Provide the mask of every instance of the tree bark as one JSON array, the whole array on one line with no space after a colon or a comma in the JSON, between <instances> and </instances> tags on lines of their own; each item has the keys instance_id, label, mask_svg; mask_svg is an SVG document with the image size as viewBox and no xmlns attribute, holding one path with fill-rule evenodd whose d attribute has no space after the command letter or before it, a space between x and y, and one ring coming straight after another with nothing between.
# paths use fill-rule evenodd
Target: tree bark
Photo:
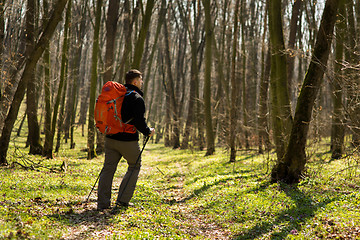
<instances>
[{"instance_id":1,"label":"tree bark","mask_svg":"<svg viewBox=\"0 0 360 240\"><path fill-rule=\"evenodd\" d=\"M343 109L343 87L344 83L343 78L343 73L342 69L343 65L344 47L344 42L346 23L345 0L340 0L338 18L337 22L335 26L336 30L335 62L334 69L335 78L332 82L332 89L333 111L331 133L331 145L330 149L332 153L332 159L338 159L342 157L343 151L344 137L345 131L343 123L344 114Z\"/></svg>"},{"instance_id":2,"label":"tree bark","mask_svg":"<svg viewBox=\"0 0 360 240\"><path fill-rule=\"evenodd\" d=\"M294 54L295 50L296 34L298 31L298 24L300 11L301 9L302 1L295 0L293 5L292 8L292 14L290 22L290 30L288 43L287 50L288 54L287 55L287 71L288 87L289 91L290 91L292 87L293 77L294 68L294 64L295 56L298 54Z\"/></svg>"},{"instance_id":3,"label":"tree bark","mask_svg":"<svg viewBox=\"0 0 360 240\"><path fill-rule=\"evenodd\" d=\"M193 1L193 25L192 27L193 31L191 31L189 26L190 22L188 21L186 16L182 15L183 20L187 26L188 32L190 36L191 58L190 82L189 104L188 108L187 117L183 138L181 146L182 149L187 149L189 146L190 137L194 122L195 118L194 113L194 109L196 101L196 87L199 81L198 64L198 58L197 53L199 45L199 29L200 9L197 9L196 5L196 1Z\"/></svg>"},{"instance_id":4,"label":"tree bark","mask_svg":"<svg viewBox=\"0 0 360 240\"><path fill-rule=\"evenodd\" d=\"M64 114L65 106L65 101L68 87L68 78L69 60L69 56L68 58L69 52L70 31L71 19L71 1L70 1L67 7L65 22L64 31L64 37L62 54L61 71L60 82L61 80L64 84L63 85L61 95L59 90L59 93L61 97L60 102L60 109L58 118L57 123L58 130L57 131L57 136L56 143L55 152L59 152L60 146L61 136L64 130L64 126L65 112ZM55 129L52 129L54 134L55 136Z\"/></svg>"},{"instance_id":5,"label":"tree bark","mask_svg":"<svg viewBox=\"0 0 360 240\"><path fill-rule=\"evenodd\" d=\"M134 51L134 55L132 64L132 68L139 69L142 57L144 50L144 45L147 33L150 25L152 13L152 10L154 6L154 0L148 0L146 4L146 8L145 15L142 20L142 24L137 40Z\"/></svg>"},{"instance_id":6,"label":"tree bark","mask_svg":"<svg viewBox=\"0 0 360 240\"><path fill-rule=\"evenodd\" d=\"M5 30L5 25L4 12L4 8L5 0L1 0L0 3L0 55L2 56L4 56L4 48ZM5 79L4 80L3 75L1 72L0 77L0 103L2 102L2 98L3 94L2 95L3 89L3 83ZM0 69L4 68L3 67L3 57L0 60Z\"/></svg>"},{"instance_id":7,"label":"tree bark","mask_svg":"<svg viewBox=\"0 0 360 240\"><path fill-rule=\"evenodd\" d=\"M309 67L302 86L300 94L298 98L294 119L289 142L284 158L278 159L277 163L272 170L271 177L272 182L281 181L288 183L297 183L301 178L305 168L306 160L305 146L314 103L321 84L324 73L324 68L327 64L329 54L331 46L333 31L337 13L337 11L340 0L327 0L325 6L322 17L314 50Z\"/></svg>"},{"instance_id":8,"label":"tree bark","mask_svg":"<svg viewBox=\"0 0 360 240\"><path fill-rule=\"evenodd\" d=\"M239 8L240 0L236 0L234 16L233 39L232 45L231 68L231 100L230 121L229 126L230 124L230 132L229 130L230 138L230 162L235 162L236 158L236 141L235 143L237 132L236 130L237 126L237 113L238 111L237 106L238 87L236 75L236 67L237 63L236 59L237 57L238 35L238 22Z\"/></svg>"},{"instance_id":9,"label":"tree bark","mask_svg":"<svg viewBox=\"0 0 360 240\"><path fill-rule=\"evenodd\" d=\"M44 89L45 111L45 116L44 127L45 139L44 143L43 152L42 151L43 156L47 156L46 155L45 149L49 149L50 148L49 143L51 143L51 117L52 112L51 109L51 91L50 70L51 65L50 58L50 44L48 43L44 51L43 57L44 67ZM44 15L48 17L48 2L49 1L45 0L43 1ZM49 20L45 17L42 24L46 25L48 21Z\"/></svg>"},{"instance_id":10,"label":"tree bark","mask_svg":"<svg viewBox=\"0 0 360 240\"><path fill-rule=\"evenodd\" d=\"M58 116L58 112L59 110L62 93L64 86L65 77L66 73L67 55L68 44L67 39L69 22L70 18L66 17L64 25L64 34L63 47L61 57L60 82L59 80L59 82L58 91L55 100L55 104L54 102L51 124L51 131L49 137L45 139L45 140L49 141L45 143L45 147L43 153L43 155L47 158L52 158L53 156L53 146L56 129L56 127ZM65 14L68 15L68 13ZM72 4L67 4L70 5ZM69 5L68 8L69 10Z\"/></svg>"},{"instance_id":11,"label":"tree bark","mask_svg":"<svg viewBox=\"0 0 360 240\"><path fill-rule=\"evenodd\" d=\"M30 56L33 56L27 58L25 68L23 72L15 94L14 99L12 103L8 114L5 120L5 123L0 140L0 165L6 165L7 163L6 157L9 144L10 140L11 132L18 114L19 109L24 96L27 84L26 79L31 74L37 63L39 59L43 53L53 34L57 25L61 19L61 16L67 2L67 0L58 0L55 4L53 9L54 9L49 21L45 28L42 32L41 36L36 45ZM16 77L15 73L12 77Z\"/></svg>"},{"instance_id":12,"label":"tree bark","mask_svg":"<svg viewBox=\"0 0 360 240\"><path fill-rule=\"evenodd\" d=\"M287 75L286 56L284 55L285 49L283 34L281 7L281 0L269 0L269 28L271 47L272 54L271 63L270 90L272 111L271 115L277 156L278 160L282 159L284 155L287 141L291 130L292 119L291 112L288 88L287 87Z\"/></svg>"},{"instance_id":13,"label":"tree bark","mask_svg":"<svg viewBox=\"0 0 360 240\"><path fill-rule=\"evenodd\" d=\"M355 67L358 61L358 58L355 52L359 52L360 48L357 43L359 39L358 33L360 29L356 28L354 12L353 9L354 5L352 0L347 0L346 7L347 7L348 25L348 39L347 39L349 46L346 56L346 61L350 63L350 67L346 71L346 75L349 79L349 82L347 88L349 95L348 103L349 115L350 120L351 124L350 128L352 135L352 145L356 148L360 148L360 94L359 90L360 86L360 81L358 77L358 72ZM360 3L358 3L357 7L360 12ZM360 26L359 21L357 26ZM360 15L358 17L360 20Z\"/></svg>"},{"instance_id":14,"label":"tree bark","mask_svg":"<svg viewBox=\"0 0 360 240\"><path fill-rule=\"evenodd\" d=\"M109 3L106 22L106 41L105 62L105 67L103 79L103 84L107 82L112 80L113 76L114 53L114 52L117 28L119 9L119 1L117 0L110 0Z\"/></svg>"},{"instance_id":15,"label":"tree bark","mask_svg":"<svg viewBox=\"0 0 360 240\"><path fill-rule=\"evenodd\" d=\"M37 92L38 86L36 86L38 81L35 75L35 67L32 72L25 81L27 82L27 99L26 97L27 107L28 131L28 139L30 148L29 153L32 154L42 154L42 146L40 140L40 130L38 120L37 107ZM26 30L27 34L26 39L27 44L26 49L26 53L29 57L35 46L35 17L36 1L32 0L27 0L26 23Z\"/></svg>"},{"instance_id":16,"label":"tree bark","mask_svg":"<svg viewBox=\"0 0 360 240\"><path fill-rule=\"evenodd\" d=\"M180 146L180 133L179 122L178 109L178 105L176 97L174 80L173 78L170 53L170 41L167 22L165 21L163 25L164 29L164 33L165 47L164 51L165 53L166 66L167 78L167 88L166 90L169 95L169 97L171 105L171 114L173 122L173 134L172 138L173 148L179 148Z\"/></svg>"},{"instance_id":17,"label":"tree bark","mask_svg":"<svg viewBox=\"0 0 360 240\"><path fill-rule=\"evenodd\" d=\"M205 39L205 63L204 86L204 97L205 113L206 135L206 142L207 150L205 155L213 155L215 151L214 139L214 135L212 123L211 104L211 89L212 53L212 33L213 35L212 23L210 7L210 1L202 0L204 8L205 16L205 32L206 30Z\"/></svg>"},{"instance_id":18,"label":"tree bark","mask_svg":"<svg viewBox=\"0 0 360 240\"><path fill-rule=\"evenodd\" d=\"M95 23L93 41L92 58L91 71L91 75L90 98L89 108L88 131L88 160L93 159L96 155L94 144L95 140L95 133L94 114L95 102L97 83L98 72L97 68L98 60L99 42L100 24L101 16L102 0L97 0L96 7Z\"/></svg>"}]
</instances>

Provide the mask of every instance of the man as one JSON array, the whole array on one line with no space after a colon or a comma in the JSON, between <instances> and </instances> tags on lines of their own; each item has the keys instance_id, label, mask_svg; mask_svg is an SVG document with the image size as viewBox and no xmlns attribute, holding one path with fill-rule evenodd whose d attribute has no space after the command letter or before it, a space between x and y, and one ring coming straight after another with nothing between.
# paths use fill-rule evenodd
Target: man
<instances>
[{"instance_id":1,"label":"man","mask_svg":"<svg viewBox=\"0 0 360 240\"><path fill-rule=\"evenodd\" d=\"M128 164L128 169L120 185L118 195L114 209L115 210L121 207L128 207L134 192L141 165L141 157L137 163L136 162L140 153L140 148L138 143L139 137L138 131L140 131L143 135L151 137L155 132L154 128L149 128L146 123L144 115L145 113L145 105L141 89L143 84L142 75L140 71L133 69L126 73L125 77L127 92L124 99L121 112L122 120L123 122L128 124L132 129L136 128L136 130L132 132L122 132L115 134L106 136L105 141L105 159L103 169L100 175L98 190L98 197L97 204L98 210L102 210L110 208L112 182L119 160L123 157L125 158Z\"/></svg>"}]
</instances>

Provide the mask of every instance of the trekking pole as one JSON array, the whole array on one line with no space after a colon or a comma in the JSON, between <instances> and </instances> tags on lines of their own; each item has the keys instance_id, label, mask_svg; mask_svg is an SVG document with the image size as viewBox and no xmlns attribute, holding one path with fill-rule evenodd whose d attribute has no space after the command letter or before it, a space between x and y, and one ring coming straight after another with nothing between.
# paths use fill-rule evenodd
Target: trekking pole
<instances>
[{"instance_id":1,"label":"trekking pole","mask_svg":"<svg viewBox=\"0 0 360 240\"><path fill-rule=\"evenodd\" d=\"M89 200L90 196L94 189L99 179L101 174L103 171L104 167L103 167L98 176L89 194L86 201L87 203Z\"/></svg>"},{"instance_id":2,"label":"trekking pole","mask_svg":"<svg viewBox=\"0 0 360 240\"><path fill-rule=\"evenodd\" d=\"M139 160L146 145L150 137L151 136L147 136L145 140L141 151L140 152L140 153L136 161L135 166L137 165ZM120 195L121 197L128 184L134 171L134 170L133 168L128 179L127 180L126 184L124 185L124 189L123 187L121 194Z\"/></svg>"}]
</instances>

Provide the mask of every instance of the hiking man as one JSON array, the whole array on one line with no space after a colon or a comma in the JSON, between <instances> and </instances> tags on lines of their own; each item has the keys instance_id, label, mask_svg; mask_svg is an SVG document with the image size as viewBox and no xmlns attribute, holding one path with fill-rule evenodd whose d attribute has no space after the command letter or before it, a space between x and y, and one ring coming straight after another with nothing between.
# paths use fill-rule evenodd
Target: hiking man
<instances>
[{"instance_id":1,"label":"hiking man","mask_svg":"<svg viewBox=\"0 0 360 240\"><path fill-rule=\"evenodd\" d=\"M106 135L105 142L105 159L103 169L100 175L98 187L98 195L97 206L98 210L102 210L110 208L111 192L113 179L118 163L123 156L126 160L128 165L127 171L120 185L116 205L113 210L115 210L121 207L128 207L134 192L141 166L141 156L136 165L136 162L140 154L139 139L139 131L144 135L150 137L154 135L156 129L147 127L145 116L145 105L141 89L143 84L142 75L140 71L133 69L126 73L125 77L127 92L123 101L121 113L123 123L128 123L130 131L122 132L110 135Z\"/></svg>"}]
</instances>

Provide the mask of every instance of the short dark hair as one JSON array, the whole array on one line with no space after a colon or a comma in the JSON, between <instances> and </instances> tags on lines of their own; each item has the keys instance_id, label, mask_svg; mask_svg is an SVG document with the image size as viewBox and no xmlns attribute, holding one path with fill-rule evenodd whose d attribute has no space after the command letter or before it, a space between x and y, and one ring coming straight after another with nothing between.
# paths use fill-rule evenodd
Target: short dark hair
<instances>
[{"instance_id":1,"label":"short dark hair","mask_svg":"<svg viewBox=\"0 0 360 240\"><path fill-rule=\"evenodd\" d=\"M141 76L142 76L142 74L139 70L135 69L132 69L128 71L125 76L125 80L127 84L131 84L133 79L137 78Z\"/></svg>"}]
</instances>

